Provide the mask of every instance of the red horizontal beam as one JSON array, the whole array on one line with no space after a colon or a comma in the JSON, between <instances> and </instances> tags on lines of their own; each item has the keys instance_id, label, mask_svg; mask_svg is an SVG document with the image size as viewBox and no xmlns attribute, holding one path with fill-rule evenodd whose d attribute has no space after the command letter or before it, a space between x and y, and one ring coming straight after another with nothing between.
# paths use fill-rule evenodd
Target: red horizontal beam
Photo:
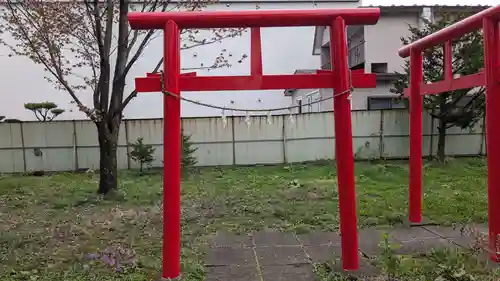
<instances>
[{"instance_id":1,"label":"red horizontal beam","mask_svg":"<svg viewBox=\"0 0 500 281\"><path fill-rule=\"evenodd\" d=\"M181 12L132 12L128 13L128 20L132 29L163 29L167 21L175 21L179 27L184 29L195 28L213 28L268 27L303 26L329 26L335 18L340 16L345 20L347 25L372 25L376 24L380 16L380 12L379 8L349 8L345 9L323 9L301 10L263 10L241 11L203 11Z\"/></svg>"},{"instance_id":2,"label":"red horizontal beam","mask_svg":"<svg viewBox=\"0 0 500 281\"><path fill-rule=\"evenodd\" d=\"M290 88L294 89L323 88L333 88L333 82L332 75L327 74L323 75L314 74L312 75L267 75L260 77L244 76L222 77L210 77L206 76L194 77L186 77L180 80L180 84L181 90L188 91L213 91L244 90L266 90L285 89Z\"/></svg>"},{"instance_id":3,"label":"red horizontal beam","mask_svg":"<svg viewBox=\"0 0 500 281\"><path fill-rule=\"evenodd\" d=\"M156 77L159 78L161 77L161 73L156 72L154 73L146 73L146 77L154 77L152 78ZM197 73L195 72L188 72L184 73L181 73L181 76L197 76Z\"/></svg>"},{"instance_id":4,"label":"red horizontal beam","mask_svg":"<svg viewBox=\"0 0 500 281\"><path fill-rule=\"evenodd\" d=\"M486 18L491 18L498 21L500 20L500 5L492 7L462 20L451 25L425 37L418 40L399 49L398 53L400 57L405 58L410 55L410 50L422 51L451 40L459 38L466 34L482 28L482 21Z\"/></svg>"},{"instance_id":5,"label":"red horizontal beam","mask_svg":"<svg viewBox=\"0 0 500 281\"><path fill-rule=\"evenodd\" d=\"M208 91L251 90L266 90L289 89L334 88L334 79L330 73L321 72L320 74L275 75L265 75L261 77L243 76L201 76L181 75L180 82L180 91ZM143 78L136 78L135 83L137 92L156 92L161 91L160 77L150 76ZM372 88L376 87L376 75L372 74L352 73L353 88Z\"/></svg>"},{"instance_id":6,"label":"red horizontal beam","mask_svg":"<svg viewBox=\"0 0 500 281\"><path fill-rule=\"evenodd\" d=\"M150 76L148 77L143 77L135 78L135 90L138 92L156 92L161 91L161 82L159 78Z\"/></svg>"},{"instance_id":7,"label":"red horizontal beam","mask_svg":"<svg viewBox=\"0 0 500 281\"><path fill-rule=\"evenodd\" d=\"M467 75L455 79L449 80L445 80L428 84L422 84L421 91L421 95L436 94L463 89L468 89L485 85L485 77L484 72L480 72L475 74ZM404 96L409 98L409 90L407 87L404 91Z\"/></svg>"}]
</instances>

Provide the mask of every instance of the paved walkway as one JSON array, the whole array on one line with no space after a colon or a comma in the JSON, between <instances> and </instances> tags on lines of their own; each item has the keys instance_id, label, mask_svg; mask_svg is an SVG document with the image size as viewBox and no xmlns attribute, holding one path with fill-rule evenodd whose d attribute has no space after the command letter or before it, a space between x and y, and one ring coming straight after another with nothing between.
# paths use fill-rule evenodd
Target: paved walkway
<instances>
[{"instance_id":1,"label":"paved walkway","mask_svg":"<svg viewBox=\"0 0 500 281\"><path fill-rule=\"evenodd\" d=\"M216 235L207 256L206 265L206 281L310 281L317 280L312 269L312 263L331 261L336 257L340 257L340 236L336 233L316 233L301 235L297 235L289 233L269 232L262 231L248 235L238 236L220 232ZM463 231L459 228L435 226L419 226L393 229L384 231L374 228L363 229L359 231L359 246L361 261L360 270L352 274L356 276L378 276L378 270L369 263L369 258L378 255L381 250L379 246L384 232L389 233L389 241L401 245L395 252L401 254L415 254L427 252L434 248L455 247L469 247L473 245L475 239L469 235L464 235ZM483 232L485 227L479 227Z\"/></svg>"}]
</instances>

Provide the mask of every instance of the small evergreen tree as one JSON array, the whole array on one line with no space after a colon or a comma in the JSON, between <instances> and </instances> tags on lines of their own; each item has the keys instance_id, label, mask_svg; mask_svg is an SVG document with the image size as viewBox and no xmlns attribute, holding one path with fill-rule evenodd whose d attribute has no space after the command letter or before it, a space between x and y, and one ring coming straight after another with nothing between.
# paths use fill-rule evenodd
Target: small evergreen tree
<instances>
[{"instance_id":1,"label":"small evergreen tree","mask_svg":"<svg viewBox=\"0 0 500 281\"><path fill-rule=\"evenodd\" d=\"M143 137L138 137L135 143L128 145L132 146L133 150L129 153L129 157L140 165L140 171L142 174L144 164L145 164L149 167L154 160L155 159L153 155L156 149L152 147L152 145L143 143Z\"/></svg>"},{"instance_id":2,"label":"small evergreen tree","mask_svg":"<svg viewBox=\"0 0 500 281\"><path fill-rule=\"evenodd\" d=\"M191 137L190 135L186 135L182 129L181 132L181 138L182 136L181 145L181 168L183 173L190 171L197 163L197 160L195 156L194 157L194 152L198 149L197 147L193 147L193 145L190 139Z\"/></svg>"}]
</instances>

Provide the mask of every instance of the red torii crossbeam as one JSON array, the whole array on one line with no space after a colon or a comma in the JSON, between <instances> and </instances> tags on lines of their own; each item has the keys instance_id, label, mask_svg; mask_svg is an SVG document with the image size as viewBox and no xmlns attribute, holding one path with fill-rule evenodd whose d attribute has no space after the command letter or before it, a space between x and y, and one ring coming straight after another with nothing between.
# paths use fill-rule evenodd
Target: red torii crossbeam
<instances>
[{"instance_id":1,"label":"red torii crossbeam","mask_svg":"<svg viewBox=\"0 0 500 281\"><path fill-rule=\"evenodd\" d=\"M496 6L478 13L407 45L399 50L399 55L404 58L410 56L410 79L409 88L405 90L405 95L410 98L410 167L409 190L409 220L413 223L421 223L422 217L422 96L428 94L435 94L462 89L467 89L486 85L486 142L488 170L488 214L489 244L490 258L495 261L500 261L499 245L500 239L500 166L500 128L493 123L500 119L500 110L495 107L500 107L500 6ZM452 68L452 41L466 34L483 28L484 44L484 69L475 74L467 75L453 79ZM444 80L428 84L423 84L423 52L433 47L443 44L444 64Z\"/></svg>"},{"instance_id":2,"label":"red torii crossbeam","mask_svg":"<svg viewBox=\"0 0 500 281\"><path fill-rule=\"evenodd\" d=\"M296 89L325 88L334 88L334 82L331 77L334 72L325 70L317 70L317 74L274 75L250 76L227 76L223 77L213 76L196 76L195 72L184 73L180 75L180 87L181 91L208 91L253 90L268 90L289 88ZM135 78L136 92L160 92L162 88L161 83L160 74L156 73L147 73L146 77ZM361 70L355 70L351 72L353 88L375 88L376 78L375 74L366 74Z\"/></svg>"},{"instance_id":3,"label":"red torii crossbeam","mask_svg":"<svg viewBox=\"0 0 500 281\"><path fill-rule=\"evenodd\" d=\"M376 74L365 74L361 71L353 71L350 78L347 58L346 25L367 25L376 24L380 15L379 8L356 9L275 10L204 12L132 12L127 16L132 29L164 29L164 88L159 74L148 73L145 78L136 78L136 92L159 92L163 90L178 96L181 91L250 90L333 88L337 94L348 91L351 86L359 88L376 88ZM180 74L180 28L238 28L247 27L251 28L251 76L198 76L194 73ZM316 74L276 75L263 75L260 27L283 27L285 26L330 26L332 71L318 70ZM177 278L180 274L180 156L181 144L180 99L170 95L165 95L164 103L164 199L163 252L163 278ZM354 182L354 166L350 101L347 94L334 96L335 135L338 187L343 269L356 271L359 267L355 189Z\"/></svg>"}]
</instances>

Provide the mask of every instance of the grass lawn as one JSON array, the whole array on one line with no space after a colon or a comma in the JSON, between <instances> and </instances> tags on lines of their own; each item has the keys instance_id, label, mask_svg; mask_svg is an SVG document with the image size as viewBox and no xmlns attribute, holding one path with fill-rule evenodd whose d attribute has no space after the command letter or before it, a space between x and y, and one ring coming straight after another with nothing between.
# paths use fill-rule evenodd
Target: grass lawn
<instances>
[{"instance_id":1,"label":"grass lawn","mask_svg":"<svg viewBox=\"0 0 500 281\"><path fill-rule=\"evenodd\" d=\"M135 172L127 171L120 174L120 192L112 198L104 200L94 196L99 176L92 173L73 174L65 173L36 177L13 175L0 175L0 280L48 280L52 281L65 280L79 281L100 280L150 280L158 276L161 265L162 175L159 171L146 176L138 176ZM335 165L331 161L311 164L296 164L284 166L239 168L205 168L192 175L182 183L183 275L188 280L203 280L203 258L207 239L217 230L241 232L267 228L285 231L306 232L314 230L337 230L339 223ZM424 167L424 216L438 223L448 224L473 221L485 222L487 215L486 173L485 158L456 159L445 165L426 163ZM408 165L404 162L388 162L376 164L356 163L356 172L359 224L363 226L395 224L405 221L407 216L407 199ZM113 268L97 258L104 251L120 256L122 273L115 273Z\"/></svg>"}]
</instances>

